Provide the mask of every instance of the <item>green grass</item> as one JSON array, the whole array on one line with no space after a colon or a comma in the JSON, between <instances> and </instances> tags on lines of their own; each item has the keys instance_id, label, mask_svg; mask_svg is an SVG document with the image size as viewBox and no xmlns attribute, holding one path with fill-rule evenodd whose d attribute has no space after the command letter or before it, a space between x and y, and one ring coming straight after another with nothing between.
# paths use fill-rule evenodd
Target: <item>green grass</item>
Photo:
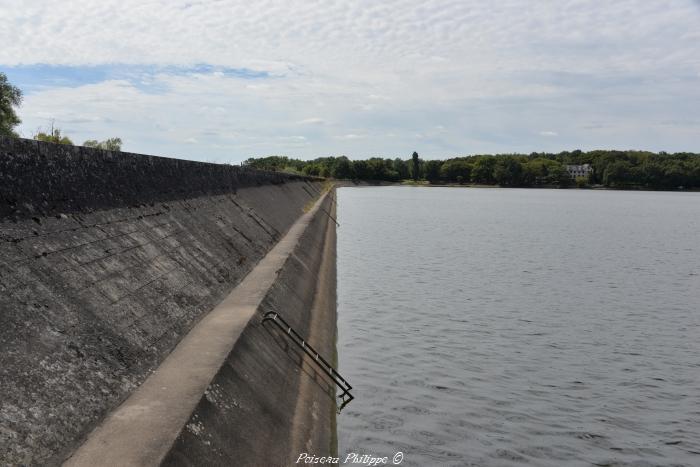
<instances>
[{"instance_id":1,"label":"green grass","mask_svg":"<svg viewBox=\"0 0 700 467\"><path fill-rule=\"evenodd\" d=\"M429 182L425 180L421 180L415 181L411 179L406 179L401 181L401 185L418 186L428 186Z\"/></svg>"}]
</instances>

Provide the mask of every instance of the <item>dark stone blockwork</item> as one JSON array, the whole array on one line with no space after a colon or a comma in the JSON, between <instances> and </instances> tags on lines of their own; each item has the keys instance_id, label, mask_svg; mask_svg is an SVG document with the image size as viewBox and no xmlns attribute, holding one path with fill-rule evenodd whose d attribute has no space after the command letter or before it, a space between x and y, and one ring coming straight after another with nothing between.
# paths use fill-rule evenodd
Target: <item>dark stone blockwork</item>
<instances>
[{"instance_id":1,"label":"dark stone blockwork","mask_svg":"<svg viewBox=\"0 0 700 467\"><path fill-rule=\"evenodd\" d=\"M146 202L161 202L191 197L235 192L238 188L267 184L278 184L308 178L287 174L261 171L244 167L199 162L121 152L114 152L91 148L56 144L24 139L0 137L0 216L14 215L18 217L140 205Z\"/></svg>"}]
</instances>

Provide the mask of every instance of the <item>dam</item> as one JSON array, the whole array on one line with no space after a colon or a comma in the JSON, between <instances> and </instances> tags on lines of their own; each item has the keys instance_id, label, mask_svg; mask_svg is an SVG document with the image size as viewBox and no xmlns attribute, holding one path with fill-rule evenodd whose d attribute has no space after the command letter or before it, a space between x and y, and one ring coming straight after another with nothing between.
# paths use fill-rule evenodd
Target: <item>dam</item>
<instances>
[{"instance_id":1,"label":"dam","mask_svg":"<svg viewBox=\"0 0 700 467\"><path fill-rule=\"evenodd\" d=\"M319 369L309 363L281 332L260 322L265 313L278 313L332 363L336 351L335 207L332 187L322 179L229 166L0 137L0 394L0 465L286 465L303 450L326 456L335 453L335 385Z\"/></svg>"}]
</instances>

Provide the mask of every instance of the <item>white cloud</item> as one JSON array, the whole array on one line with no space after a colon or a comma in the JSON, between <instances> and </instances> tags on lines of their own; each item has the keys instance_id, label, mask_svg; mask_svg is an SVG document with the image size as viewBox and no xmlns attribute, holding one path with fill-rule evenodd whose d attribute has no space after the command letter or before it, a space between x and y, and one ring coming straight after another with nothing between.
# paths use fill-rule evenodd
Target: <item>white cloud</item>
<instances>
[{"instance_id":1,"label":"white cloud","mask_svg":"<svg viewBox=\"0 0 700 467\"><path fill-rule=\"evenodd\" d=\"M601 147L645 147L651 149L698 149L692 130L699 127L661 125L665 121L692 121L700 102L700 60L697 53L699 9L691 0L622 0L602 3L595 0L563 0L559 2L407 0L325 2L321 0L290 0L193 2L162 0L36 0L17 7L17 1L0 0L0 68L22 64L48 64L70 66L124 64L156 66L155 71L139 80L118 78L74 88L49 88L29 93L21 110L25 133L52 118L81 137L119 135L130 142L130 150L187 156L210 150L233 159L280 151L304 157L343 153L357 157L380 153L408 156L415 149L427 157L474 152L499 152ZM257 78L231 75L220 69L187 74L172 72L170 66L191 67L199 63L265 74ZM585 128L596 121L617 131ZM183 133L198 141L183 148ZM303 125L303 140L294 140Z\"/></svg>"},{"instance_id":2,"label":"white cloud","mask_svg":"<svg viewBox=\"0 0 700 467\"><path fill-rule=\"evenodd\" d=\"M297 123L301 125L321 125L325 123L326 122L322 119L317 117L311 117L313 118L308 118L298 121Z\"/></svg>"}]
</instances>

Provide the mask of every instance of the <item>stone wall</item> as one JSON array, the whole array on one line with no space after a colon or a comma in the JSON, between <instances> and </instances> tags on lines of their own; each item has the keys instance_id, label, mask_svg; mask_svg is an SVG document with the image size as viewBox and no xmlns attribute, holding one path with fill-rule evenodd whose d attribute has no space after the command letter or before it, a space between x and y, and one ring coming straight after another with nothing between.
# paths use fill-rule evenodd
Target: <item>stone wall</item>
<instances>
[{"instance_id":1,"label":"stone wall","mask_svg":"<svg viewBox=\"0 0 700 467\"><path fill-rule=\"evenodd\" d=\"M20 218L117 207L138 207L146 204L236 192L239 188L309 179L293 175L261 171L238 166L214 164L121 152L106 151L92 148L55 144L23 139L0 137L0 217Z\"/></svg>"},{"instance_id":2,"label":"stone wall","mask_svg":"<svg viewBox=\"0 0 700 467\"><path fill-rule=\"evenodd\" d=\"M58 145L0 137L0 391L0 464L58 464L102 418L140 384L205 312L209 311L244 277L320 193L320 181L227 166Z\"/></svg>"}]
</instances>

